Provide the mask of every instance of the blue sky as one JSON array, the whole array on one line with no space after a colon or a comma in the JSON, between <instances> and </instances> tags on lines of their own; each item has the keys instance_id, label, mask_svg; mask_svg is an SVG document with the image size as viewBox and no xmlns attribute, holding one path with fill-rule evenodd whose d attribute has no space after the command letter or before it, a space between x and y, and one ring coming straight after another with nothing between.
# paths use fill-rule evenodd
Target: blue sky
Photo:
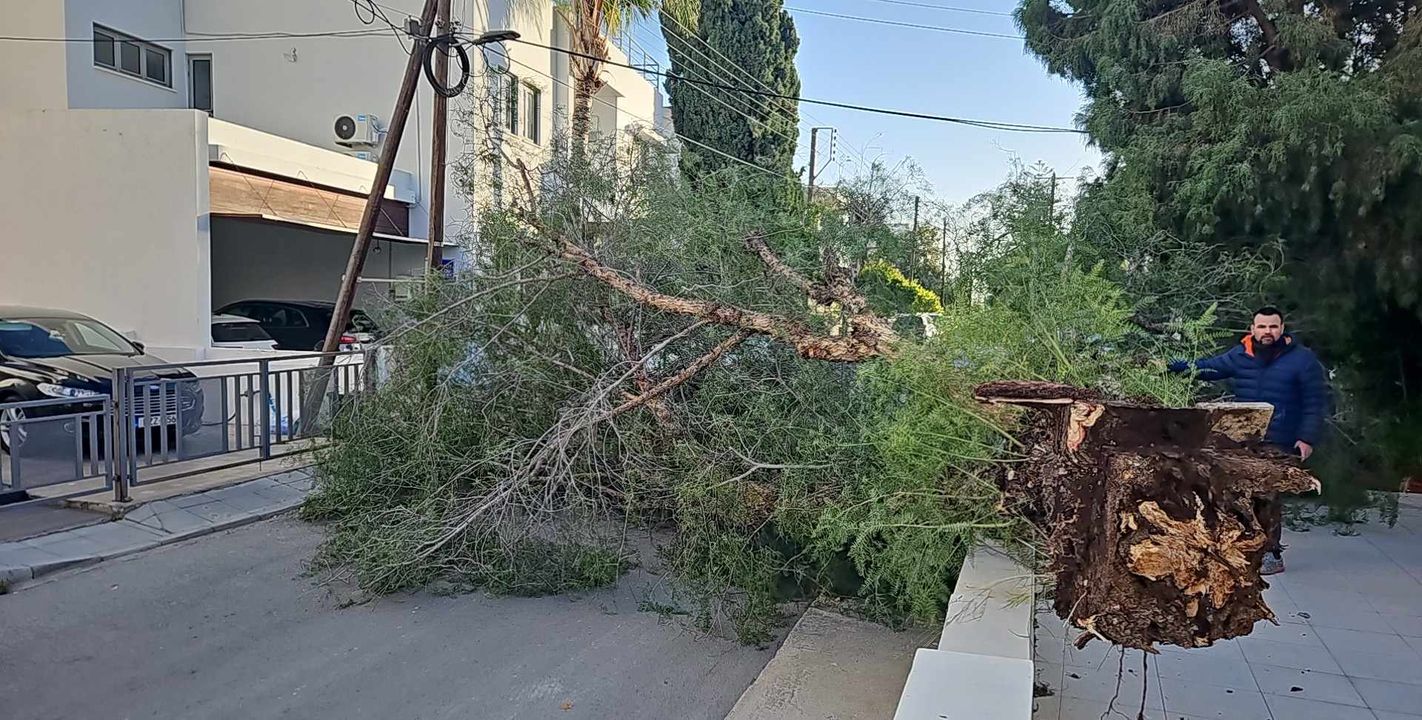
<instances>
[{"instance_id":1,"label":"blue sky","mask_svg":"<svg viewBox=\"0 0 1422 720\"><path fill-rule=\"evenodd\" d=\"M1079 88L1048 74L1040 62L1028 54L1020 40L973 36L867 23L792 12L801 40L797 63L805 97L979 119L1070 127L1082 100ZM1097 167L1101 155L1076 134L1020 134L806 105L801 107L801 137L797 159L801 167L807 162L810 126L830 125L839 129L839 157L821 174L830 184L840 175L858 173L865 159L895 164L907 156L916 162L940 199L958 203L1003 181L1016 159L1028 165L1041 160L1065 178L1075 178L1084 167ZM1019 31L1010 17L938 10L865 0L787 0L786 7L1014 35ZM1015 4L1009 0L914 0L921 3L1003 12L1011 11ZM655 34L649 27L641 44L649 46Z\"/></svg>"}]
</instances>

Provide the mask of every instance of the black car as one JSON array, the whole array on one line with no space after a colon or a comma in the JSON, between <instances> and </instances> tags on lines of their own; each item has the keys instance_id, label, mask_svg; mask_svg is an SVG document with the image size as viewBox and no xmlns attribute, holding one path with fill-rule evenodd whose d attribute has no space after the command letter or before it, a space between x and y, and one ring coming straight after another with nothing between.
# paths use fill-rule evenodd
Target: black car
<instances>
[{"instance_id":1,"label":"black car","mask_svg":"<svg viewBox=\"0 0 1422 720\"><path fill-rule=\"evenodd\" d=\"M18 420L102 409L101 396L111 395L113 370L167 364L163 359L146 354L141 344L132 342L101 322L77 313L52 309L0 306L0 450L10 452L10 424ZM189 435L201 429L203 398L196 375L183 368L171 368L142 373L136 379L133 399L134 421L153 429L163 428ZM7 404L58 398L75 399L75 403L26 408L3 407ZM29 424L14 425L17 446L28 437Z\"/></svg>"},{"instance_id":2,"label":"black car","mask_svg":"<svg viewBox=\"0 0 1422 720\"><path fill-rule=\"evenodd\" d=\"M256 320L277 344L277 349L301 351L321 351L334 311L334 303L314 301L270 300L245 300L230 304L216 310L216 314L240 316ZM366 313L355 308L341 341L342 348L350 348L373 341L379 329Z\"/></svg>"}]
</instances>

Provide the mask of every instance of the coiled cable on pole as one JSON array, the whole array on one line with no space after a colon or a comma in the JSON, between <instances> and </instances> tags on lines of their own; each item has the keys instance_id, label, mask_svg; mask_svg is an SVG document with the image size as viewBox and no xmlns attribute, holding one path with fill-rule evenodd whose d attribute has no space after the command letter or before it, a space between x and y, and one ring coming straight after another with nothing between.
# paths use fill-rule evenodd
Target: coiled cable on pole
<instances>
[{"instance_id":1,"label":"coiled cable on pole","mask_svg":"<svg viewBox=\"0 0 1422 720\"><path fill-rule=\"evenodd\" d=\"M452 33L430 37L424 44L423 68L426 76L435 93L446 98L452 98L461 94L465 88L470 77L471 68L470 59L460 40ZM451 49L459 64L458 82L453 85L444 85L436 78L434 68L435 52L442 52L449 56Z\"/></svg>"}]
</instances>

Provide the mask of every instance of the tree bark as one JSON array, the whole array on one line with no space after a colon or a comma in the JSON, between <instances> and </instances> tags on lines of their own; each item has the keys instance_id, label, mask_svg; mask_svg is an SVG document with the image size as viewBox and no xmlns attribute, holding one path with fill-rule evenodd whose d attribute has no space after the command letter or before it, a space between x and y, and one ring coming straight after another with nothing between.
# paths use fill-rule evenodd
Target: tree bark
<instances>
[{"instance_id":1,"label":"tree bark","mask_svg":"<svg viewBox=\"0 0 1422 720\"><path fill-rule=\"evenodd\" d=\"M859 362L893 355L897 338L889 321L867 310L852 317L849 332L839 336L821 335L804 323L788 317L711 301L677 296L661 292L601 263L588 251L558 232L545 226L533 209L536 201L531 174L526 164L520 160L515 162L520 172L528 203L518 211L521 218L543 238L550 253L575 265L581 273L645 307L670 314L691 317L753 335L766 336L791 346L801 357L836 362ZM761 240L762 250L755 250L769 267L782 274L789 272L802 287L828 287L826 297L847 307L863 307L867 305L847 277L833 277L819 284L812 283L787 266L765 246Z\"/></svg>"},{"instance_id":2,"label":"tree bark","mask_svg":"<svg viewBox=\"0 0 1422 720\"><path fill-rule=\"evenodd\" d=\"M591 118L591 109L590 105L592 96L595 91L590 89L591 83L580 76L575 79L575 88L572 118L571 137L574 157L581 159L585 156L587 139L590 132Z\"/></svg>"},{"instance_id":3,"label":"tree bark","mask_svg":"<svg viewBox=\"0 0 1422 720\"><path fill-rule=\"evenodd\" d=\"M591 105L593 98L606 83L601 77L602 62L607 56L606 40L603 36L605 10L604 3L611 0L576 0L573 6L572 48L576 54L569 56L570 69L574 82L573 114L571 120L572 144L574 157L580 160L585 157L586 145L591 129Z\"/></svg>"},{"instance_id":4,"label":"tree bark","mask_svg":"<svg viewBox=\"0 0 1422 720\"><path fill-rule=\"evenodd\" d=\"M1094 638L1131 648L1150 650L1161 643L1197 648L1250 633L1257 620L1277 621L1261 595L1268 585L1258 573L1274 521L1266 509L1278 494L1317 491L1319 482L1284 455L1261 444L1272 410L1263 404L1231 403L1173 409L1104 401L1089 391L1047 383L998 383L978 387L977 396L984 402L1017 405L1035 409L1027 461L1006 474L1003 486L1009 502L1039 526L1047 538L1048 570L1054 579L1054 604L1057 614L1082 630L1078 647Z\"/></svg>"}]
</instances>

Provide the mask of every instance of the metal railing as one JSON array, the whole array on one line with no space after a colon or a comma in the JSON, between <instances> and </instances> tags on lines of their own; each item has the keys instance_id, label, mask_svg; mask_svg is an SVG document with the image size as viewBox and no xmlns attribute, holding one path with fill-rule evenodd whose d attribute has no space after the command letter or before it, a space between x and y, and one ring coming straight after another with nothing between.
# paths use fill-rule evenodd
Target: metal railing
<instances>
[{"instance_id":1,"label":"metal railing","mask_svg":"<svg viewBox=\"0 0 1422 720\"><path fill-rule=\"evenodd\" d=\"M4 440L0 459L0 491L24 491L93 478L103 478L105 490L111 487L112 469L112 454L108 452L105 432L111 423L111 404L108 396L100 395L80 398L60 398L6 403L0 403L0 440ZM92 487L82 492L95 492Z\"/></svg>"},{"instance_id":2,"label":"metal railing","mask_svg":"<svg viewBox=\"0 0 1422 720\"><path fill-rule=\"evenodd\" d=\"M37 501L112 490L115 500L127 501L131 487L269 460L279 455L317 447L336 411L375 383L374 348L334 354L332 366L319 368L320 353L159 364L119 368L110 373L110 394L0 404L0 492L25 491L88 480L72 492L63 487L41 493Z\"/></svg>"},{"instance_id":3,"label":"metal railing","mask_svg":"<svg viewBox=\"0 0 1422 720\"><path fill-rule=\"evenodd\" d=\"M375 376L366 369L369 350L334 353L334 364L322 370L311 362L324 357L321 353L153 365L115 369L111 380L114 394L114 433L123 451L114 467L113 484L116 498L122 500L131 486L182 476L169 473L154 475L142 472L154 466L234 454L228 467L272 459L277 448L320 438L330 417L342 404L369 387ZM218 468L208 465L192 472L205 472ZM319 393L322 397L308 404L311 393Z\"/></svg>"}]
</instances>

